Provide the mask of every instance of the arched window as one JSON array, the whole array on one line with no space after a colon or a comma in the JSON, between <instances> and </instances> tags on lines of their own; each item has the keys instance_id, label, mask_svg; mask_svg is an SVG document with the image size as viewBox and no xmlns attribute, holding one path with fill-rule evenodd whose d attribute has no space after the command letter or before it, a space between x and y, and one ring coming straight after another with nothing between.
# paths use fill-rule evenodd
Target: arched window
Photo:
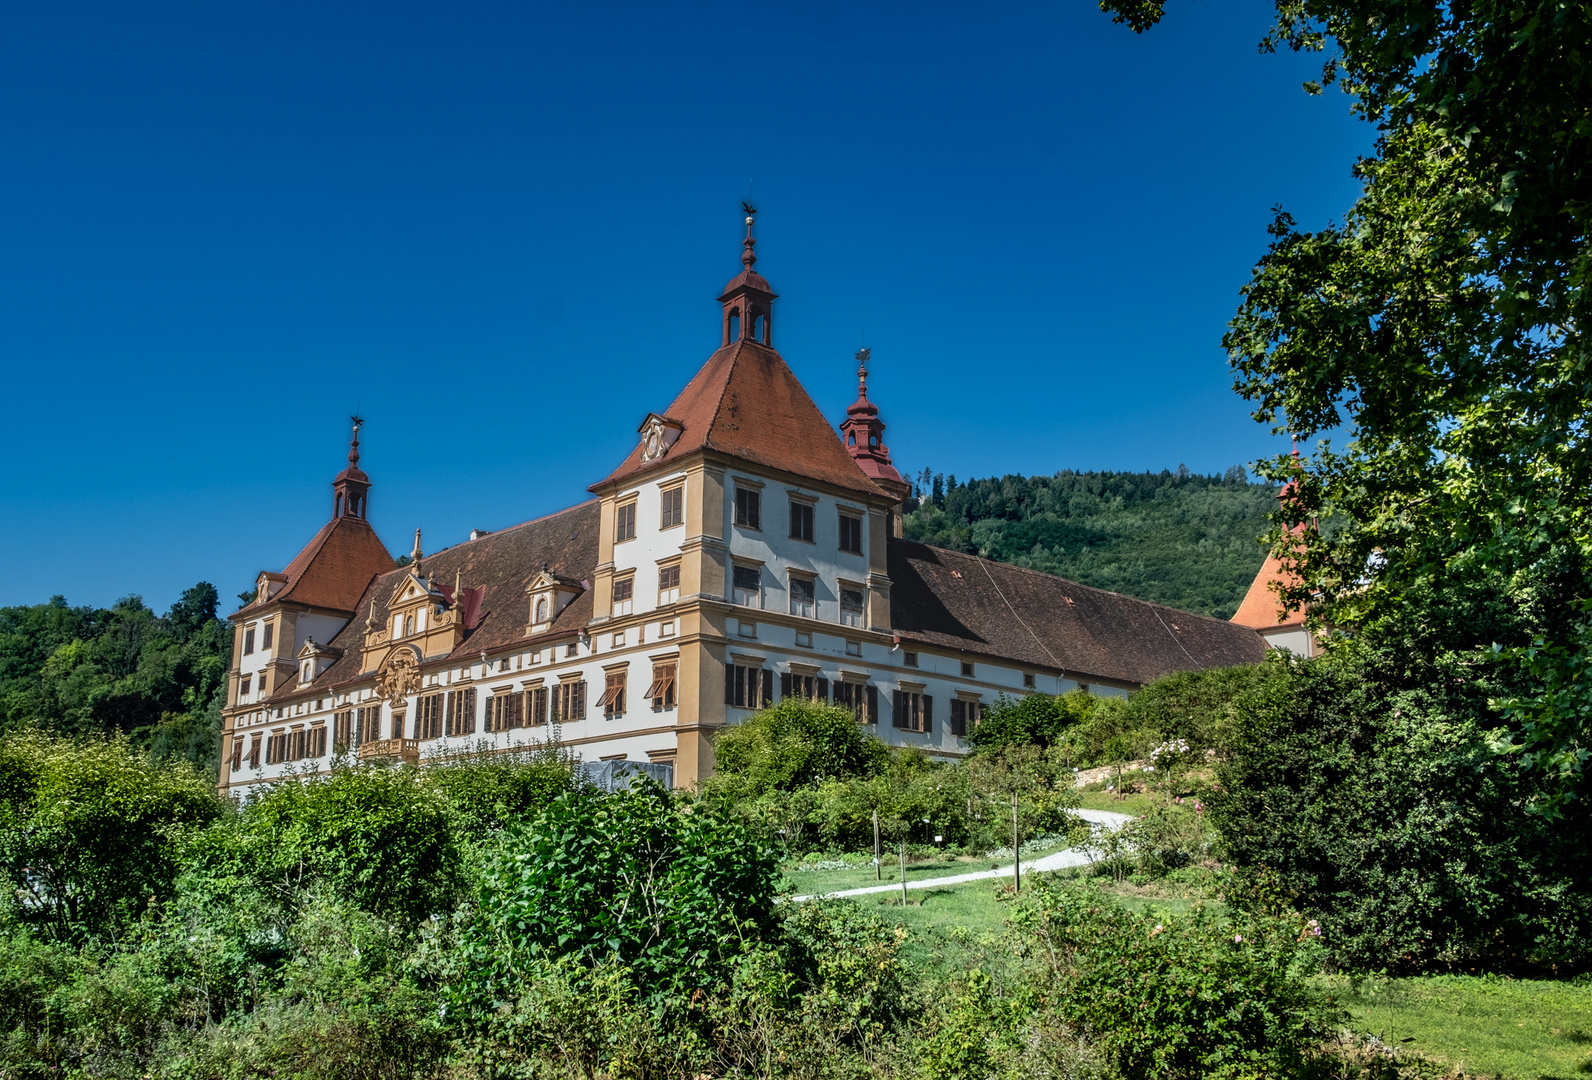
<instances>
[{"instance_id":1,"label":"arched window","mask_svg":"<svg viewBox=\"0 0 1592 1080\"><path fill-rule=\"evenodd\" d=\"M546 597L540 597L536 603L535 623L544 623L548 621L548 602Z\"/></svg>"},{"instance_id":2,"label":"arched window","mask_svg":"<svg viewBox=\"0 0 1592 1080\"><path fill-rule=\"evenodd\" d=\"M413 635L415 627L415 620L412 614L405 617L405 637Z\"/></svg>"},{"instance_id":3,"label":"arched window","mask_svg":"<svg viewBox=\"0 0 1592 1080\"><path fill-rule=\"evenodd\" d=\"M729 320L728 339L729 343L733 343L740 339L740 315L738 310L732 310L729 316Z\"/></svg>"},{"instance_id":4,"label":"arched window","mask_svg":"<svg viewBox=\"0 0 1592 1080\"><path fill-rule=\"evenodd\" d=\"M752 316L752 331L751 336L753 340L766 344L766 318L761 311L753 309Z\"/></svg>"},{"instance_id":5,"label":"arched window","mask_svg":"<svg viewBox=\"0 0 1592 1080\"><path fill-rule=\"evenodd\" d=\"M848 445L854 446L856 443L855 435L855 433L848 434Z\"/></svg>"},{"instance_id":6,"label":"arched window","mask_svg":"<svg viewBox=\"0 0 1592 1080\"><path fill-rule=\"evenodd\" d=\"M334 507L334 517L339 517L343 516L343 505L344 501L341 493L336 495Z\"/></svg>"}]
</instances>

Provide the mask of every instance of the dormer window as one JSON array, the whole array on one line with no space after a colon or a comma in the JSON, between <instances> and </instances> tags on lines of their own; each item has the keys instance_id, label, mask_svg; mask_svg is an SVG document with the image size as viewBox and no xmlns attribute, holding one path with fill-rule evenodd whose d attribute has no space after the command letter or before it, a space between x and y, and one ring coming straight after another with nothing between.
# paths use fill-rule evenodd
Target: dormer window
<instances>
[{"instance_id":1,"label":"dormer window","mask_svg":"<svg viewBox=\"0 0 1592 1080\"><path fill-rule=\"evenodd\" d=\"M305 661L301 666L300 679L301 683L308 683L312 680L313 674L313 664L309 661Z\"/></svg>"},{"instance_id":2,"label":"dormer window","mask_svg":"<svg viewBox=\"0 0 1592 1080\"><path fill-rule=\"evenodd\" d=\"M535 605L535 613L532 621L538 623L545 623L549 621L549 602L547 597L543 596L538 598Z\"/></svg>"}]
</instances>

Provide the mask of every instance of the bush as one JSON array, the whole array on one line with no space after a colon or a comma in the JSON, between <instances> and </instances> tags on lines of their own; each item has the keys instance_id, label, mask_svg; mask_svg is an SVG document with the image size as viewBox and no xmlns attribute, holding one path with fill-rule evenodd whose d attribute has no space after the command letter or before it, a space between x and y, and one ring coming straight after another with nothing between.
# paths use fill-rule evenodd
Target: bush
<instances>
[{"instance_id":1,"label":"bush","mask_svg":"<svg viewBox=\"0 0 1592 1080\"><path fill-rule=\"evenodd\" d=\"M1033 880L1028 900L1013 917L1016 942L1040 962L1034 990L1059 1020L1081 1035L1124 1078L1295 1077L1311 1075L1319 1045L1339 1013L1313 990L1305 977L1317 971L1321 947L1303 918L1217 920L1200 906L1183 918L1137 914L1105 902L1088 886L1058 886L1042 877Z\"/></svg>"},{"instance_id":2,"label":"bush","mask_svg":"<svg viewBox=\"0 0 1592 1080\"><path fill-rule=\"evenodd\" d=\"M72 740L32 732L0 739L0 871L8 898L22 897L11 910L14 918L62 938L116 935L149 904L169 899L179 867L179 852L184 837L219 816L223 808L211 782L183 761L152 763L120 739L87 738Z\"/></svg>"},{"instance_id":3,"label":"bush","mask_svg":"<svg viewBox=\"0 0 1592 1080\"><path fill-rule=\"evenodd\" d=\"M1576 803L1559 822L1530 813L1534 778L1490 748L1472 706L1454 707L1440 681L1405 690L1376 654L1346 646L1316 660L1277 662L1273 676L1241 699L1209 811L1246 886L1238 897L1259 908L1285 902L1319 918L1336 963L1354 969L1408 971L1469 968L1574 967L1588 962L1589 869L1582 845L1588 809Z\"/></svg>"},{"instance_id":4,"label":"bush","mask_svg":"<svg viewBox=\"0 0 1592 1080\"><path fill-rule=\"evenodd\" d=\"M789 697L755 713L718 734L714 742L715 774L708 782L710 789L732 798L754 797L771 792L788 792L829 781L878 775L884 770L888 755L886 745L863 728L849 709Z\"/></svg>"},{"instance_id":5,"label":"bush","mask_svg":"<svg viewBox=\"0 0 1592 1080\"><path fill-rule=\"evenodd\" d=\"M773 849L741 822L708 803L676 808L657 784L638 783L621 793L571 792L559 797L521 828L507 832L486 863L477 907L463 927L453 973L455 1003L471 1017L480 1017L517 998L527 982L548 971L547 964L568 959L587 969L612 961L631 971L649 1004L679 1007L726 976L735 957L772 930L777 872Z\"/></svg>"}]
</instances>

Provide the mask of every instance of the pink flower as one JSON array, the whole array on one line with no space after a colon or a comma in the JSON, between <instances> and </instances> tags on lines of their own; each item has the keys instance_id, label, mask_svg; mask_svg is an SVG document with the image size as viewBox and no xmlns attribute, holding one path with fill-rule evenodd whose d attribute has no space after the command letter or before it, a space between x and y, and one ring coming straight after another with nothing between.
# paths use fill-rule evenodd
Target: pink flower
<instances>
[{"instance_id":1,"label":"pink flower","mask_svg":"<svg viewBox=\"0 0 1592 1080\"><path fill-rule=\"evenodd\" d=\"M1202 802L1196 801L1194 805L1194 808L1197 813L1203 812L1204 807Z\"/></svg>"},{"instance_id":2,"label":"pink flower","mask_svg":"<svg viewBox=\"0 0 1592 1080\"><path fill-rule=\"evenodd\" d=\"M1234 943L1242 943L1243 939L1241 934L1235 934L1234 939Z\"/></svg>"}]
</instances>

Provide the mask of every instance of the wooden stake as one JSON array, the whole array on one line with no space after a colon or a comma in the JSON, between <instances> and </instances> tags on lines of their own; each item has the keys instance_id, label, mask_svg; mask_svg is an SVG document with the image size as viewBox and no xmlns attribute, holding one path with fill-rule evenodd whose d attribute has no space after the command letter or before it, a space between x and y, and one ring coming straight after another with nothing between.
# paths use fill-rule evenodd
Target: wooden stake
<instances>
[{"instance_id":1,"label":"wooden stake","mask_svg":"<svg viewBox=\"0 0 1592 1080\"><path fill-rule=\"evenodd\" d=\"M1020 892L1021 885L1020 862L1020 839L1018 829L1018 796L1014 789L1012 796L1012 828L1014 855L1014 891Z\"/></svg>"},{"instance_id":2,"label":"wooden stake","mask_svg":"<svg viewBox=\"0 0 1592 1080\"><path fill-rule=\"evenodd\" d=\"M876 880L882 881L882 854L878 816L878 811L876 808L873 812L873 840L876 870Z\"/></svg>"},{"instance_id":3,"label":"wooden stake","mask_svg":"<svg viewBox=\"0 0 1592 1080\"><path fill-rule=\"evenodd\" d=\"M903 907L907 906L907 891L905 877L905 846L904 840L899 843L899 849L901 880L901 885L903 900Z\"/></svg>"}]
</instances>

